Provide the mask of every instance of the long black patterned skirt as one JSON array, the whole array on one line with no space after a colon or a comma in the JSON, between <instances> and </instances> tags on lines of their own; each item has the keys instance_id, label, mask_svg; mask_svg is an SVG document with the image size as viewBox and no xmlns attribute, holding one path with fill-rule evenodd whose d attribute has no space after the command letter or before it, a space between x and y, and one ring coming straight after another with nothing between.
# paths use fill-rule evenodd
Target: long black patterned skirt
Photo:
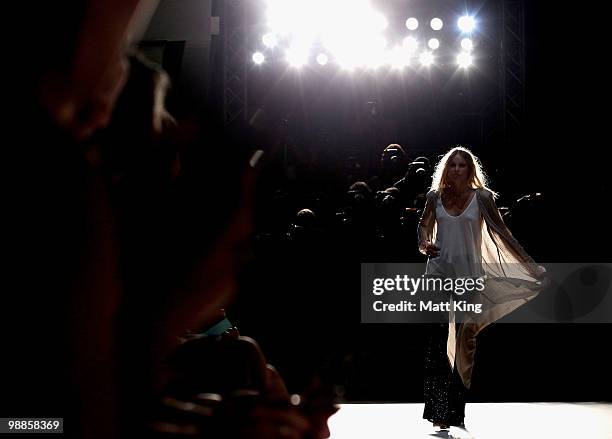
<instances>
[{"instance_id":1,"label":"long black patterned skirt","mask_svg":"<svg viewBox=\"0 0 612 439\"><path fill-rule=\"evenodd\" d=\"M424 396L425 404L423 418L433 423L457 426L464 426L465 410L467 391L455 367L451 369L447 355L448 323L431 324L425 353ZM460 324L456 324L457 333Z\"/></svg>"}]
</instances>

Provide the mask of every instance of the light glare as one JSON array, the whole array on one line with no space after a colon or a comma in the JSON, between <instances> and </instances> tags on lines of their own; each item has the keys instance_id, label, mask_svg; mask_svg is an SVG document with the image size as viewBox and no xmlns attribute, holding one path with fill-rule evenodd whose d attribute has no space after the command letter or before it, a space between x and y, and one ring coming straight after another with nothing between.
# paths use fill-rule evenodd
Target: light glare
<instances>
[{"instance_id":1,"label":"light glare","mask_svg":"<svg viewBox=\"0 0 612 439\"><path fill-rule=\"evenodd\" d=\"M432 53L428 51L425 51L420 54L419 58L420 62L423 66L430 66L433 62L434 58Z\"/></svg>"},{"instance_id":2,"label":"light glare","mask_svg":"<svg viewBox=\"0 0 612 439\"><path fill-rule=\"evenodd\" d=\"M380 35L368 41L362 45L362 57L366 66L372 68L377 68L383 65L385 61L385 56L386 52L385 50L387 43L386 39Z\"/></svg>"},{"instance_id":3,"label":"light glare","mask_svg":"<svg viewBox=\"0 0 612 439\"><path fill-rule=\"evenodd\" d=\"M410 64L410 54L405 47L401 46L396 46L393 50L389 52L388 57L389 55L389 63L392 68L398 69L402 69Z\"/></svg>"},{"instance_id":4,"label":"light glare","mask_svg":"<svg viewBox=\"0 0 612 439\"><path fill-rule=\"evenodd\" d=\"M372 20L374 29L375 31L380 32L384 30L388 27L388 22L385 16L379 13L375 13Z\"/></svg>"},{"instance_id":5,"label":"light glare","mask_svg":"<svg viewBox=\"0 0 612 439\"><path fill-rule=\"evenodd\" d=\"M419 24L417 19L413 17L411 17L406 20L406 27L410 30L415 30L417 29Z\"/></svg>"},{"instance_id":6,"label":"light glare","mask_svg":"<svg viewBox=\"0 0 612 439\"><path fill-rule=\"evenodd\" d=\"M319 10L325 10L326 14L309 21L308 25L317 28L316 33L325 50L334 61L344 68L352 69L359 66L377 66L381 64L380 58L384 59L386 42L384 40L383 31L389 25L384 15L374 10L371 6L369 0L336 0L331 2L324 0L309 0L310 7L314 7L313 2L320 6ZM352 13L347 16L347 9Z\"/></svg>"},{"instance_id":7,"label":"light glare","mask_svg":"<svg viewBox=\"0 0 612 439\"><path fill-rule=\"evenodd\" d=\"M397 48L390 47L383 38L384 32L389 30L391 23L374 5L372 0L264 0L266 7L267 28L261 38L265 47L260 47L261 52L253 53L252 59L257 65L269 61L265 58L273 53L270 49L281 47L285 54L287 63L296 68L315 61L322 66L332 63L349 69L370 67L374 68L384 65L401 68L411 63L416 65L417 57L422 65L427 66L433 64L446 65L447 54L440 55L441 42L440 38L430 38L441 35L430 30L439 31L447 27L441 16L407 17L405 24L409 31L418 31L421 23L424 31L423 39L414 32L406 32L407 37ZM469 37L479 23L466 12L462 17L444 17L450 20L448 25L452 27L452 22L457 19L457 24L462 33L459 53L449 55L452 64L452 56L456 56L457 63L463 67L471 64L472 60L468 55L473 52L473 44Z\"/></svg>"},{"instance_id":8,"label":"light glare","mask_svg":"<svg viewBox=\"0 0 612 439\"><path fill-rule=\"evenodd\" d=\"M293 47L288 49L286 53L286 58L289 64L293 67L299 68L300 67L307 63L308 56L308 52L302 48L298 47Z\"/></svg>"},{"instance_id":9,"label":"light glare","mask_svg":"<svg viewBox=\"0 0 612 439\"><path fill-rule=\"evenodd\" d=\"M443 26L443 21L439 18L433 18L430 23L431 28L436 31L440 30Z\"/></svg>"},{"instance_id":10,"label":"light glare","mask_svg":"<svg viewBox=\"0 0 612 439\"><path fill-rule=\"evenodd\" d=\"M466 68L473 64L472 63L473 59L471 54L467 52L461 52L457 57L457 61L458 65L462 68Z\"/></svg>"},{"instance_id":11,"label":"light glare","mask_svg":"<svg viewBox=\"0 0 612 439\"><path fill-rule=\"evenodd\" d=\"M252 61L256 64L258 65L262 64L265 60L265 56L260 52L255 52L252 56Z\"/></svg>"},{"instance_id":12,"label":"light glare","mask_svg":"<svg viewBox=\"0 0 612 439\"><path fill-rule=\"evenodd\" d=\"M435 50L438 49L440 44L438 39L434 38L433 38L428 41L428 46L431 50Z\"/></svg>"},{"instance_id":13,"label":"light glare","mask_svg":"<svg viewBox=\"0 0 612 439\"><path fill-rule=\"evenodd\" d=\"M418 47L418 43L416 39L413 37L406 37L403 41L403 45L409 53L411 53L415 52Z\"/></svg>"},{"instance_id":14,"label":"light glare","mask_svg":"<svg viewBox=\"0 0 612 439\"><path fill-rule=\"evenodd\" d=\"M271 48L275 48L278 43L278 38L275 34L270 32L263 35L262 40L265 46Z\"/></svg>"},{"instance_id":15,"label":"light glare","mask_svg":"<svg viewBox=\"0 0 612 439\"><path fill-rule=\"evenodd\" d=\"M460 30L465 33L471 33L475 28L475 21L473 17L469 16L463 16L459 18L457 23Z\"/></svg>"},{"instance_id":16,"label":"light glare","mask_svg":"<svg viewBox=\"0 0 612 439\"><path fill-rule=\"evenodd\" d=\"M465 38L461 40L461 45L462 49L468 52L472 51L473 47L473 43L471 39L467 38Z\"/></svg>"}]
</instances>

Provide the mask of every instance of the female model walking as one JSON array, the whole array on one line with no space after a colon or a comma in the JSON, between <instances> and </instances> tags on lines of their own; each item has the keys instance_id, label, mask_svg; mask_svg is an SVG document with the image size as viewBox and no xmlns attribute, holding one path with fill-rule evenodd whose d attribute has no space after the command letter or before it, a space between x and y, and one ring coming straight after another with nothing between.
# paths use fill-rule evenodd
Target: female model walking
<instances>
[{"instance_id":1,"label":"female model walking","mask_svg":"<svg viewBox=\"0 0 612 439\"><path fill-rule=\"evenodd\" d=\"M485 327L535 297L544 287L544 269L534 263L512 235L504 223L494 200L497 194L487 187L487 180L479 161L467 148L455 147L445 154L436 167L424 210L418 226L419 250L428 256L426 275L447 278L484 278L484 290L473 293L470 299L482 304L483 312L466 315L456 324L452 312L448 323L433 325L426 349L424 391L425 406L423 417L433 423L434 427L444 429L454 426L464 429L466 395L471 383L477 334Z\"/></svg>"}]
</instances>

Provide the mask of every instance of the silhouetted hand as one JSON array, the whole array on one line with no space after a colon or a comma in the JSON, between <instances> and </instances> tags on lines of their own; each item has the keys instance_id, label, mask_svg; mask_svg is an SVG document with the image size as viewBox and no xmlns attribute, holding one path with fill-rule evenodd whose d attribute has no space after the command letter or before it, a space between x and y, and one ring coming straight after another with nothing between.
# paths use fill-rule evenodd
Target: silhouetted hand
<instances>
[{"instance_id":1,"label":"silhouetted hand","mask_svg":"<svg viewBox=\"0 0 612 439\"><path fill-rule=\"evenodd\" d=\"M431 243L427 242L424 246L425 254L430 257L438 257L440 253L440 248Z\"/></svg>"},{"instance_id":2,"label":"silhouetted hand","mask_svg":"<svg viewBox=\"0 0 612 439\"><path fill-rule=\"evenodd\" d=\"M298 439L304 438L311 429L310 423L305 415L301 413L297 408L292 406L280 407L271 406L264 402L255 405L243 416L242 421L243 426L239 428L237 437L244 438L252 438L257 439L261 438Z\"/></svg>"}]
</instances>

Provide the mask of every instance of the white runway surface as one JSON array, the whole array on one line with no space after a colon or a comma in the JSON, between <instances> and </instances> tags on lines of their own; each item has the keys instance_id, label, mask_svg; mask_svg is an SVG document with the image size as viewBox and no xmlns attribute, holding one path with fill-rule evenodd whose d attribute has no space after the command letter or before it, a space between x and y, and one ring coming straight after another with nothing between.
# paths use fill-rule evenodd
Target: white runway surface
<instances>
[{"instance_id":1,"label":"white runway surface","mask_svg":"<svg viewBox=\"0 0 612 439\"><path fill-rule=\"evenodd\" d=\"M471 437L478 439L549 439L612 439L612 404L602 403L467 403L465 423ZM384 404L343 404L340 409L329 421L332 439L410 439L466 437L465 432L453 429L450 435L447 431L435 432L431 424L422 418L423 404Z\"/></svg>"}]
</instances>

